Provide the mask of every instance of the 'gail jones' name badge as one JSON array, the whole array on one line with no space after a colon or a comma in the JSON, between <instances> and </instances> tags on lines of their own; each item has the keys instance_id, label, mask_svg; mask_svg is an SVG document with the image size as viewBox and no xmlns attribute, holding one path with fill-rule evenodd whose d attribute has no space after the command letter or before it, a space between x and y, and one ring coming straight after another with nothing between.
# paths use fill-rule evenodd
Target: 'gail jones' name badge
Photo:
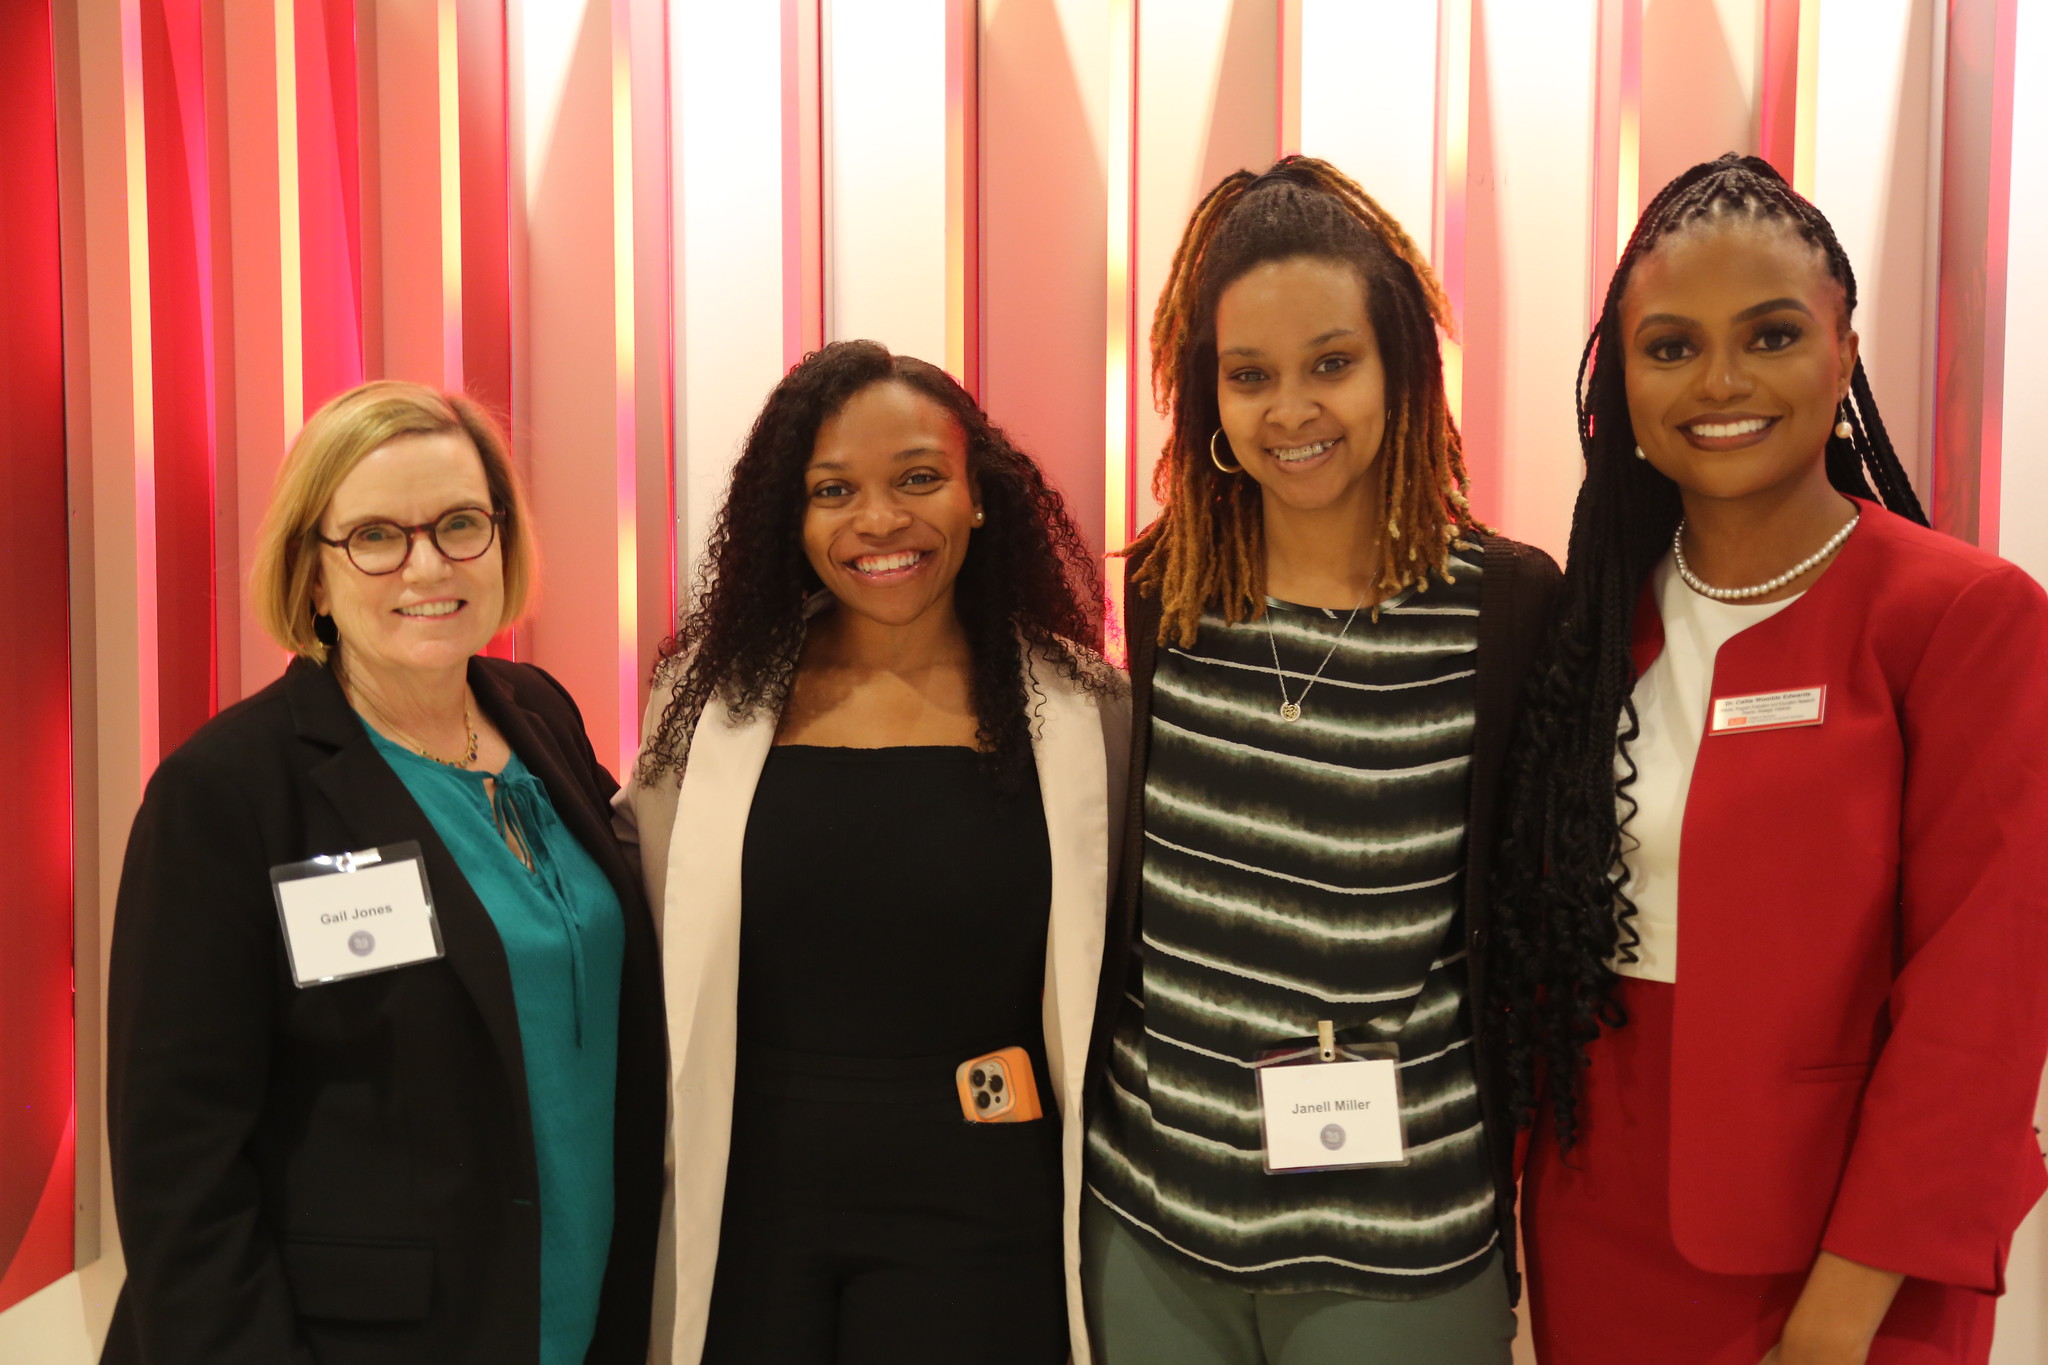
<instances>
[{"instance_id":1,"label":"'gail jones' name badge","mask_svg":"<svg viewBox=\"0 0 2048 1365\"><path fill-rule=\"evenodd\" d=\"M407 842L379 848L329 855L270 869L294 980L301 988L442 958L444 952L418 843Z\"/></svg>"},{"instance_id":2,"label":"'gail jones' name badge","mask_svg":"<svg viewBox=\"0 0 2048 1365\"><path fill-rule=\"evenodd\" d=\"M1265 1066L1256 1071L1263 1119L1266 1168L1269 1174L1406 1163L1396 1060L1382 1059Z\"/></svg>"}]
</instances>

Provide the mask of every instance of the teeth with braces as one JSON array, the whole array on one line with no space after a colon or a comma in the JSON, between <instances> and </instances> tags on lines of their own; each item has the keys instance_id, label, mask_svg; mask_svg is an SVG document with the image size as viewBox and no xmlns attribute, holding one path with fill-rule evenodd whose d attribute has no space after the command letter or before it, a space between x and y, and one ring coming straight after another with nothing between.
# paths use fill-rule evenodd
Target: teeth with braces
<instances>
[{"instance_id":1,"label":"teeth with braces","mask_svg":"<svg viewBox=\"0 0 2048 1365\"><path fill-rule=\"evenodd\" d=\"M1269 448L1269 453L1274 460L1284 463L1300 462L1314 457L1322 453L1335 444L1334 438L1301 446L1288 448Z\"/></svg>"}]
</instances>

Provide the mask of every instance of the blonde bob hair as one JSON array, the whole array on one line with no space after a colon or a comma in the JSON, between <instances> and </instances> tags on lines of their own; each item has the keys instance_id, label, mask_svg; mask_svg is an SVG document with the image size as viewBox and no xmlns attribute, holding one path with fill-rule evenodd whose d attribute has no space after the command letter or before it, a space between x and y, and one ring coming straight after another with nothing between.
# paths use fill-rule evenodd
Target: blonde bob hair
<instances>
[{"instance_id":1,"label":"blonde bob hair","mask_svg":"<svg viewBox=\"0 0 2048 1365\"><path fill-rule=\"evenodd\" d=\"M315 533L338 486L365 457L393 440L414 436L459 434L468 438L481 459L494 510L506 513L500 532L504 594L500 628L523 614L537 565L522 488L512 465L505 436L494 419L474 399L408 382L380 379L332 398L309 418L283 460L255 546L249 589L253 613L266 632L288 651L325 665L331 649L316 635L313 593L321 561Z\"/></svg>"}]
</instances>

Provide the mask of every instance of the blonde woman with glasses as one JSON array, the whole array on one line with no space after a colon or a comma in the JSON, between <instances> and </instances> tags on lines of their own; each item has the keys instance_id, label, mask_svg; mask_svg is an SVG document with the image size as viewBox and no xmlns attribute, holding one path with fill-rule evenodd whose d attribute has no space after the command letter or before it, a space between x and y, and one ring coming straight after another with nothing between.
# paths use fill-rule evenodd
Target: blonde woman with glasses
<instances>
[{"instance_id":1,"label":"blonde woman with glasses","mask_svg":"<svg viewBox=\"0 0 2048 1365\"><path fill-rule=\"evenodd\" d=\"M104 1361L572 1365L645 1360L662 1148L664 1048L651 922L636 877L610 835L606 803L617 784L596 760L571 697L539 668L481 656L487 642L522 611L536 570L531 529L502 436L475 403L414 385L380 381L338 396L313 415L286 458L257 543L250 598L265 630L293 656L281 679L209 722L159 766L133 825L119 896L111 959L108 1097L117 1214L128 1267Z\"/></svg>"}]
</instances>

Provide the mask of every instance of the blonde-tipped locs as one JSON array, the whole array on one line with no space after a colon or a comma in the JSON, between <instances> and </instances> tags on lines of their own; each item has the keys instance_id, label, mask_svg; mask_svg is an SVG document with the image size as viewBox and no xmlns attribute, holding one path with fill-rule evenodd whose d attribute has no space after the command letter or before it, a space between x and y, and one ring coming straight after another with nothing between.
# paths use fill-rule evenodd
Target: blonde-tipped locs
<instances>
[{"instance_id":1,"label":"blonde-tipped locs","mask_svg":"<svg viewBox=\"0 0 2048 1365\"><path fill-rule=\"evenodd\" d=\"M1230 622L1258 618L1264 611L1264 556L1259 490L1249 476L1223 473L1211 462L1208 443L1217 426L1214 314L1222 290L1259 263L1305 256L1337 261L1358 271L1387 375L1388 414L1381 514L1371 531L1383 537L1378 598L1448 575L1448 555L1482 527L1472 516L1461 442L1444 390L1437 330L1456 334L1449 303L1425 257L1401 226L1358 185L1324 160L1289 156L1262 175L1235 171L1207 194L1188 221L1155 313L1152 334L1154 401L1173 426L1153 480L1163 513L1130 548L1147 553L1135 580L1161 598L1161 643L1192 644L1204 609L1213 606Z\"/></svg>"}]
</instances>

